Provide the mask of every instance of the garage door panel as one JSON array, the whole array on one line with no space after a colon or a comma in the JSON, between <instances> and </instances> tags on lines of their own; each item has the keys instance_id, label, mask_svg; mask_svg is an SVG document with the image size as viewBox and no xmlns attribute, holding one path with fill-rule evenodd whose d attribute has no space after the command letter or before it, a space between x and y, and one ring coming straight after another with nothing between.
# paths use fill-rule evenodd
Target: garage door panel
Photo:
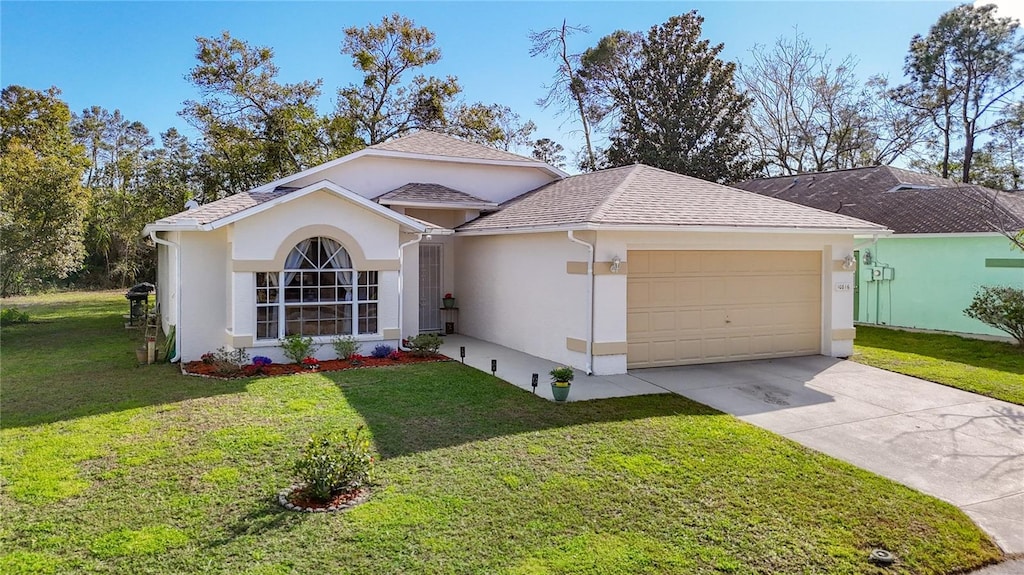
<instances>
[{"instance_id":1,"label":"garage door panel","mask_svg":"<svg viewBox=\"0 0 1024 575\"><path fill-rule=\"evenodd\" d=\"M821 252L711 252L707 251L647 252L630 251L626 257L630 263L627 281L627 366L632 367L661 366L810 354L818 353L820 346L821 284Z\"/></svg>"}]
</instances>

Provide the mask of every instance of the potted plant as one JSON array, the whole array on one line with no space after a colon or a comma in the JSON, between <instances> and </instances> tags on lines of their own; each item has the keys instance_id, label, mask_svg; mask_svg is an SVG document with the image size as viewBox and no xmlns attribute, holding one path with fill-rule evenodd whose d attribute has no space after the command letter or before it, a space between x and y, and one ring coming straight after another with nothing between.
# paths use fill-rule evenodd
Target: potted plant
<instances>
[{"instance_id":1,"label":"potted plant","mask_svg":"<svg viewBox=\"0 0 1024 575\"><path fill-rule=\"evenodd\" d=\"M571 382L574 378L574 372L572 368L567 366L561 366L555 368L550 371L550 375L552 379L551 386L552 394L556 402L562 402L566 401L570 390Z\"/></svg>"},{"instance_id":2,"label":"potted plant","mask_svg":"<svg viewBox=\"0 0 1024 575\"><path fill-rule=\"evenodd\" d=\"M444 309L453 309L455 306L455 299L451 293L446 293L443 297L442 302Z\"/></svg>"}]
</instances>

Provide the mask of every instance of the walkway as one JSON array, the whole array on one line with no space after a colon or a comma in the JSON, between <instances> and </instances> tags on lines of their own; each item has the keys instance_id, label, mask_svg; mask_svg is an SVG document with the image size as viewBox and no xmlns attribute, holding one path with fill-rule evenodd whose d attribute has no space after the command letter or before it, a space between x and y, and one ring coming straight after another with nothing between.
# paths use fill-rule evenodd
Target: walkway
<instances>
[{"instance_id":1,"label":"walkway","mask_svg":"<svg viewBox=\"0 0 1024 575\"><path fill-rule=\"evenodd\" d=\"M549 372L559 364L495 344L461 335L449 335L444 337L440 353L455 359L460 359L460 347L466 347L465 363L475 368L490 373L492 360L497 360L497 377L528 391L533 391L531 384L532 374L538 374L537 395L553 401L550 386ZM576 375L567 401L578 401L638 395L666 393L666 390L630 375L600 376L589 376L576 369Z\"/></svg>"}]
</instances>

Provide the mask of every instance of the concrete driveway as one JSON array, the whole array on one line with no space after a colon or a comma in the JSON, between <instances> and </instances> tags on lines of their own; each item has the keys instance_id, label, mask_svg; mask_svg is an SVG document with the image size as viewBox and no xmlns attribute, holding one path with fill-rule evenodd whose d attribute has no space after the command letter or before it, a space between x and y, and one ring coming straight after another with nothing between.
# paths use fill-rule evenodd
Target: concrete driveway
<instances>
[{"instance_id":1,"label":"concrete driveway","mask_svg":"<svg viewBox=\"0 0 1024 575\"><path fill-rule=\"evenodd\" d=\"M816 356L695 366L633 370L630 375L728 413L817 450L927 493L960 507L1008 553L1024 553L1024 407L848 361Z\"/></svg>"}]
</instances>

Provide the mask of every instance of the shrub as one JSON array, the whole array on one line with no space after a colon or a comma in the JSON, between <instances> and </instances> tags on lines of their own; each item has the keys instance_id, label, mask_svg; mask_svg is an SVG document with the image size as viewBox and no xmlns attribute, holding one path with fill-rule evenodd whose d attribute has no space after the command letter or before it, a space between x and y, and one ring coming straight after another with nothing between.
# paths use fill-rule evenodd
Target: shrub
<instances>
[{"instance_id":1,"label":"shrub","mask_svg":"<svg viewBox=\"0 0 1024 575\"><path fill-rule=\"evenodd\" d=\"M1005 286L982 286L976 294L969 307L964 310L965 315L978 320L997 329L1007 332L1016 340L1018 345L1024 347L1024 289Z\"/></svg>"},{"instance_id":2,"label":"shrub","mask_svg":"<svg viewBox=\"0 0 1024 575\"><path fill-rule=\"evenodd\" d=\"M391 346L384 344L380 344L375 347L371 353L372 357L379 359L387 358L394 350Z\"/></svg>"},{"instance_id":3,"label":"shrub","mask_svg":"<svg viewBox=\"0 0 1024 575\"><path fill-rule=\"evenodd\" d=\"M574 372L571 367L563 366L552 369L549 373L553 382L571 382L574 378Z\"/></svg>"},{"instance_id":4,"label":"shrub","mask_svg":"<svg viewBox=\"0 0 1024 575\"><path fill-rule=\"evenodd\" d=\"M400 352L402 351L395 349L397 350L392 351L388 356L388 358L392 360L397 361L401 360L403 356L403 352Z\"/></svg>"},{"instance_id":5,"label":"shrub","mask_svg":"<svg viewBox=\"0 0 1024 575\"><path fill-rule=\"evenodd\" d=\"M350 335L333 338L331 342L338 358L341 359L348 360L359 351L359 343L355 337Z\"/></svg>"},{"instance_id":6,"label":"shrub","mask_svg":"<svg viewBox=\"0 0 1024 575\"><path fill-rule=\"evenodd\" d=\"M442 338L436 334L430 334L424 333L408 339L406 344L410 349L412 354L419 357L425 357L437 354L442 344Z\"/></svg>"},{"instance_id":7,"label":"shrub","mask_svg":"<svg viewBox=\"0 0 1024 575\"><path fill-rule=\"evenodd\" d=\"M371 481L374 461L371 452L370 440L363 434L364 428L360 426L354 430L344 430L338 433L314 434L307 442L300 455L293 465L293 470L301 481L305 483L307 496L320 501L327 501L338 494L359 489Z\"/></svg>"},{"instance_id":8,"label":"shrub","mask_svg":"<svg viewBox=\"0 0 1024 575\"><path fill-rule=\"evenodd\" d=\"M0 313L0 326L7 326L20 323L27 323L30 317L28 313L19 310L15 308L4 308Z\"/></svg>"},{"instance_id":9,"label":"shrub","mask_svg":"<svg viewBox=\"0 0 1024 575\"><path fill-rule=\"evenodd\" d=\"M250 362L249 356L245 348L241 348L230 350L224 347L220 347L216 351L206 353L201 356L203 363L214 366L214 372L220 375L233 375L242 371Z\"/></svg>"},{"instance_id":10,"label":"shrub","mask_svg":"<svg viewBox=\"0 0 1024 575\"><path fill-rule=\"evenodd\" d=\"M299 364L305 358L312 355L319 346L315 346L311 337L304 337L298 334L292 334L279 341L284 355L294 363Z\"/></svg>"}]
</instances>

